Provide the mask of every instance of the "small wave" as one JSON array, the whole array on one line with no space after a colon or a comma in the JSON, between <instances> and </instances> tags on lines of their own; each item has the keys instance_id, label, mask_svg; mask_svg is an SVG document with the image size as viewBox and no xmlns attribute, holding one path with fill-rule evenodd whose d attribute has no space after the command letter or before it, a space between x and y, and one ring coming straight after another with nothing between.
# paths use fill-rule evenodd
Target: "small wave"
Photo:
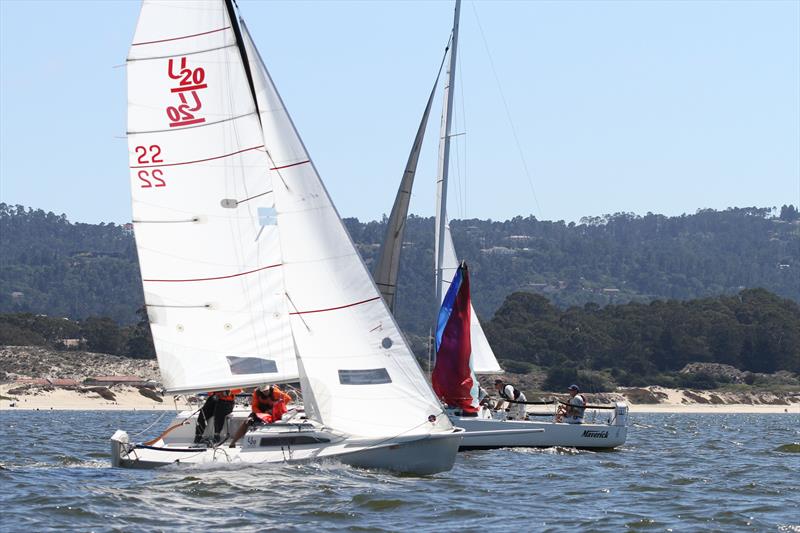
<instances>
[{"instance_id":1,"label":"small wave","mask_svg":"<svg viewBox=\"0 0 800 533\"><path fill-rule=\"evenodd\" d=\"M399 499L383 498L375 498L367 494L358 494L352 497L352 502L359 505L375 511L381 511L395 509L407 505L408 502Z\"/></svg>"},{"instance_id":2,"label":"small wave","mask_svg":"<svg viewBox=\"0 0 800 533\"><path fill-rule=\"evenodd\" d=\"M777 447L773 451L784 453L800 453L800 443L793 443L791 444L785 444Z\"/></svg>"},{"instance_id":3,"label":"small wave","mask_svg":"<svg viewBox=\"0 0 800 533\"><path fill-rule=\"evenodd\" d=\"M569 455L590 454L597 453L591 450L584 450L559 446L553 446L555 447L541 448L529 448L525 447L513 448L503 448L515 453L524 454L535 454L558 455Z\"/></svg>"},{"instance_id":4,"label":"small wave","mask_svg":"<svg viewBox=\"0 0 800 533\"><path fill-rule=\"evenodd\" d=\"M652 529L661 528L664 526L652 519L647 518L643 518L638 520L631 522L626 523L625 526L630 529L636 530L645 529Z\"/></svg>"}]
</instances>

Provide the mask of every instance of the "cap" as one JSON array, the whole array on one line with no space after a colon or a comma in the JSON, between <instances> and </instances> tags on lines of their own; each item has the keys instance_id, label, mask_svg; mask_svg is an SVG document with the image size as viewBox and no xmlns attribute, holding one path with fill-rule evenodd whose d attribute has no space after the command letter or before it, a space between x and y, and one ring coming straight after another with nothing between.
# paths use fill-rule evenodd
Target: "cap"
<instances>
[{"instance_id":1,"label":"cap","mask_svg":"<svg viewBox=\"0 0 800 533\"><path fill-rule=\"evenodd\" d=\"M580 391L578 390L580 390L578 386L574 384L571 385L567 388L570 390Z\"/></svg>"},{"instance_id":2,"label":"cap","mask_svg":"<svg viewBox=\"0 0 800 533\"><path fill-rule=\"evenodd\" d=\"M504 381L503 380L498 378L497 380L496 378L494 382L495 384L500 383L504 383Z\"/></svg>"}]
</instances>

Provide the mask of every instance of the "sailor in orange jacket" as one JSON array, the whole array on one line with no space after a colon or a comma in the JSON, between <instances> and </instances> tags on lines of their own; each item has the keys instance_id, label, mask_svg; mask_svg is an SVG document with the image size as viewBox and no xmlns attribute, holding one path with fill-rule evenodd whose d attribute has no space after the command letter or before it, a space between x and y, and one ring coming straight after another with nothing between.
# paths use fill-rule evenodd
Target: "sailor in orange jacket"
<instances>
[{"instance_id":1,"label":"sailor in orange jacket","mask_svg":"<svg viewBox=\"0 0 800 533\"><path fill-rule=\"evenodd\" d=\"M208 421L213 415L214 419L214 444L220 442L220 433L227 416L233 411L236 394L242 392L242 389L232 389L234 390L217 391L209 392L208 397L201 410L198 417L194 442L201 443Z\"/></svg>"},{"instance_id":2,"label":"sailor in orange jacket","mask_svg":"<svg viewBox=\"0 0 800 533\"><path fill-rule=\"evenodd\" d=\"M266 390L256 389L253 393L251 407L251 413L246 422L242 424L231 442L230 447L234 447L238 441L247 431L251 427L255 425L266 424L271 424L281 420L283 416L287 411L286 404L292 401L291 396L283 392L276 385L271 385Z\"/></svg>"}]
</instances>

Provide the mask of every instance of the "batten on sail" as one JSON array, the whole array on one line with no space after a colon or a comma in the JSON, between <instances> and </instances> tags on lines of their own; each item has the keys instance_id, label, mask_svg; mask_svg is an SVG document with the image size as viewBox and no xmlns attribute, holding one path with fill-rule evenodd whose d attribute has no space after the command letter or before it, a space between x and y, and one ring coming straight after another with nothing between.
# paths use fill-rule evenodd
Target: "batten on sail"
<instances>
[{"instance_id":1,"label":"batten on sail","mask_svg":"<svg viewBox=\"0 0 800 533\"><path fill-rule=\"evenodd\" d=\"M188 1L176 3L144 2L127 63L129 112L128 117L129 159L135 233L146 302L164 384L171 391L194 391L296 379L297 369L283 287L280 245L275 223L271 181L266 175L269 166L255 106L228 11L223 2Z\"/></svg>"}]
</instances>

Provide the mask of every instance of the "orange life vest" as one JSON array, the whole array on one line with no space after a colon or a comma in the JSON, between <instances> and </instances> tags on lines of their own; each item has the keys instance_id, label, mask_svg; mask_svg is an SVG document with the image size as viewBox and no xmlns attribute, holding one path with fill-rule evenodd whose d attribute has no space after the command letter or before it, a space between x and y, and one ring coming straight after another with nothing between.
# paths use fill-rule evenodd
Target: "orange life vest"
<instances>
[{"instance_id":1,"label":"orange life vest","mask_svg":"<svg viewBox=\"0 0 800 533\"><path fill-rule=\"evenodd\" d=\"M219 391L215 391L208 393L211 395L217 396L219 400L226 401L235 401L235 397L237 394L242 392L242 389L233 389L231 390Z\"/></svg>"},{"instance_id":2,"label":"orange life vest","mask_svg":"<svg viewBox=\"0 0 800 533\"><path fill-rule=\"evenodd\" d=\"M251 407L252 412L258 414L268 414L272 416L274 420L279 420L286 412L286 404L292 400L291 396L283 392L276 386L271 387L273 404L271 408L267 405L265 395L264 396L257 390L253 392Z\"/></svg>"}]
</instances>

